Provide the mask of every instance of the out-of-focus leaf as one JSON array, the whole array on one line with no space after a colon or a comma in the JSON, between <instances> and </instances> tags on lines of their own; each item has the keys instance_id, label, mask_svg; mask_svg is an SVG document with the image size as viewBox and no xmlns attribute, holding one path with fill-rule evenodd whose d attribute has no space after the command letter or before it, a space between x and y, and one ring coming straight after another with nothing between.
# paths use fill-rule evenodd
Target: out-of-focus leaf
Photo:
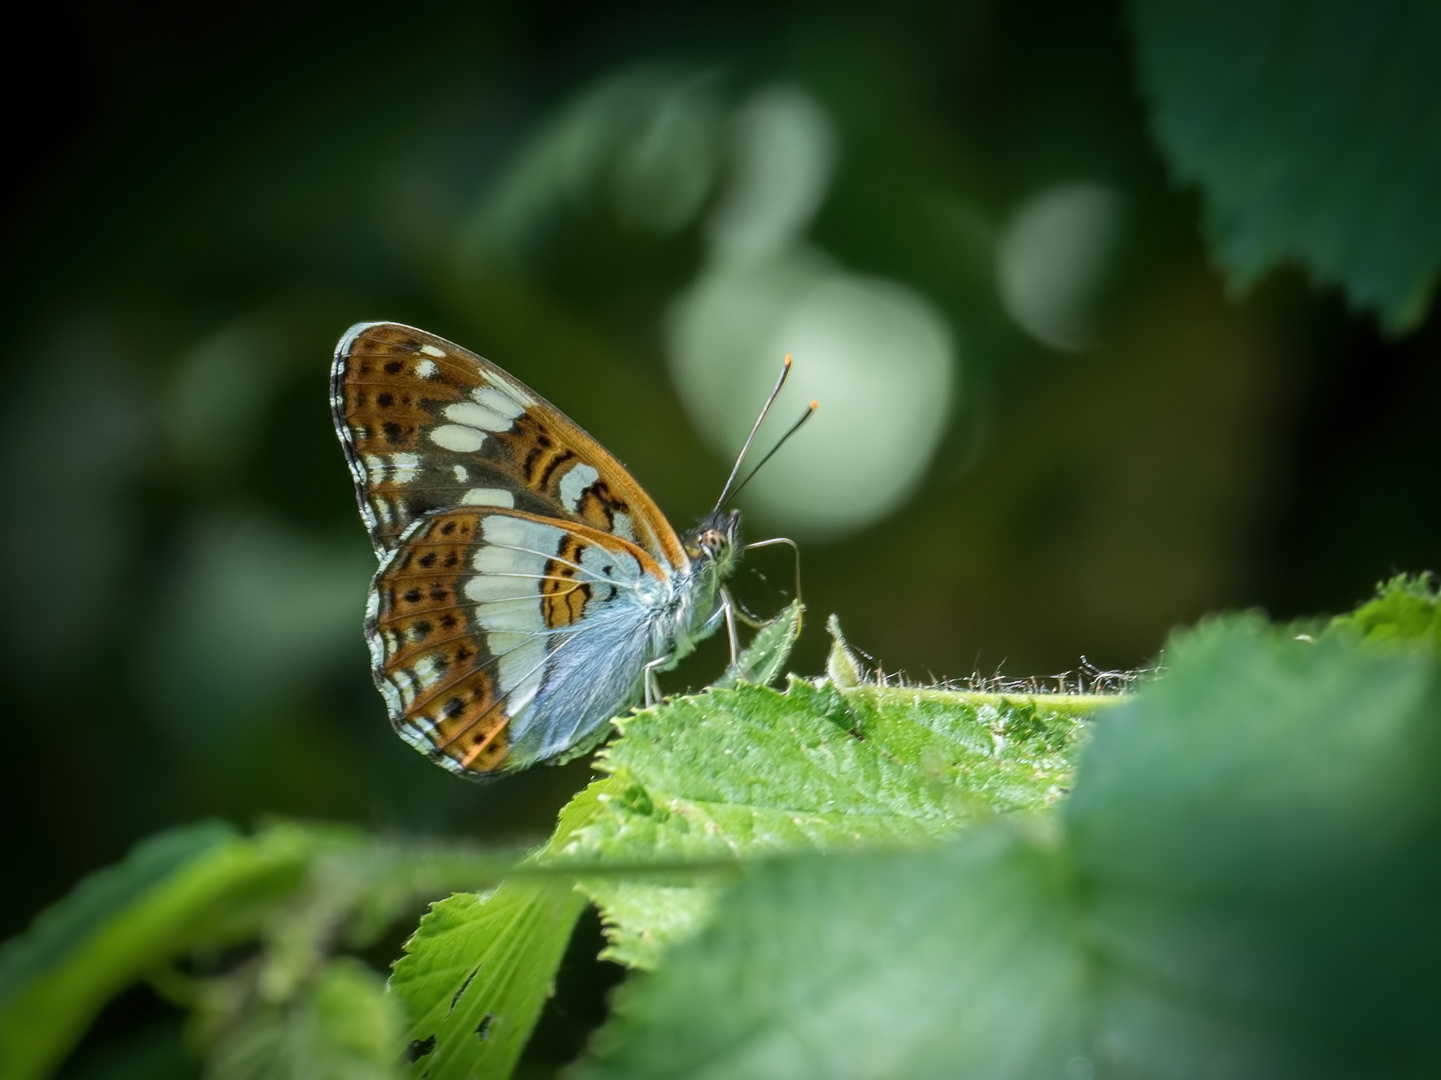
<instances>
[{"instance_id":1,"label":"out-of-focus leaf","mask_svg":"<svg viewBox=\"0 0 1441 1080\"><path fill-rule=\"evenodd\" d=\"M756 871L726 896L711 931L676 948L658 973L627 988L617 1003L618 1016L596 1045L597 1060L578 1070L581 1077L733 1077L765 1078L1065 1076L1082 1028L1083 965L1072 947L1065 906L1055 894L1065 887L1048 854L1018 841L1005 829L986 829L941 853L797 859Z\"/></svg>"},{"instance_id":2,"label":"out-of-focus leaf","mask_svg":"<svg viewBox=\"0 0 1441 1080\"><path fill-rule=\"evenodd\" d=\"M1434 915L1441 874L1441 677L1431 655L1333 639L1314 644L1275 637L1252 621L1204 626L1170 651L1170 671L1133 704L1100 723L1082 759L1078 787L1064 809L1088 939L1095 953L1100 1004L1095 1053L1127 1075L1424 1075L1441 1069L1441 1048L1433 1021L1441 1002L1434 972L1441 961L1441 938Z\"/></svg>"},{"instance_id":3,"label":"out-of-focus leaf","mask_svg":"<svg viewBox=\"0 0 1441 1080\"><path fill-rule=\"evenodd\" d=\"M413 839L405 841L367 837L356 829L306 827L328 842L316 852L301 888L267 920L263 936L266 945L260 994L268 1002L286 1002L322 965L339 940L353 949L368 946L401 915L411 913L418 904L463 888L471 890L495 885L521 860L516 853L478 849L459 844Z\"/></svg>"},{"instance_id":4,"label":"out-of-focus leaf","mask_svg":"<svg viewBox=\"0 0 1441 1080\"><path fill-rule=\"evenodd\" d=\"M1058 699L865 686L845 692L793 679L785 694L751 685L682 699L622 720L623 737L606 749L599 764L613 775L584 792L566 833L551 844L547 859L651 863L746 859L800 851L835 850L863 844L915 845L999 812L1043 807L1060 796L1071 780L1070 752L1083 726L1080 717L1105 699ZM586 878L581 885L603 910L611 943L607 956L633 966L654 967L662 948L693 930L713 903L711 871L662 877Z\"/></svg>"},{"instance_id":5,"label":"out-of-focus leaf","mask_svg":"<svg viewBox=\"0 0 1441 1080\"><path fill-rule=\"evenodd\" d=\"M384 980L357 961L344 957L329 964L310 989L287 1007L259 1012L213 1056L207 1075L211 1080L398 1080L402 1073L397 1053L404 1026L397 1001L385 993Z\"/></svg>"},{"instance_id":6,"label":"out-of-focus leaf","mask_svg":"<svg viewBox=\"0 0 1441 1080\"><path fill-rule=\"evenodd\" d=\"M314 846L311 838L297 831L274 831L252 841L239 837L226 825L206 823L164 833L141 844L122 863L93 875L64 900L42 914L26 933L8 943L0 960L0 1075L12 1080L44 1075L61 1057L107 999L150 969L199 941L227 942L254 928L269 906L298 884Z\"/></svg>"},{"instance_id":7,"label":"out-of-focus leaf","mask_svg":"<svg viewBox=\"0 0 1441 1080\"><path fill-rule=\"evenodd\" d=\"M1441 7L1428 0L1258 0L1245 4L1204 3L1199 0L1134 0L1131 6L1142 84L1151 103L1153 129L1176 174L1200 186L1213 250L1237 286L1247 287L1284 258L1299 258L1321 281L1338 283L1353 303L1375 311L1393 331L1413 327L1427 310L1441 259L1441 79Z\"/></svg>"},{"instance_id":8,"label":"out-of-focus leaf","mask_svg":"<svg viewBox=\"0 0 1441 1080\"><path fill-rule=\"evenodd\" d=\"M476 211L461 250L471 262L502 252L518 258L537 245L553 218L589 203L607 201L624 224L662 234L682 228L693 219L709 190L719 163L723 111L717 79L710 73L665 65L645 64L619 70L594 83L535 131L503 172Z\"/></svg>"},{"instance_id":9,"label":"out-of-focus leaf","mask_svg":"<svg viewBox=\"0 0 1441 1080\"><path fill-rule=\"evenodd\" d=\"M1432 656L1338 639L1314 643L1289 639L1245 619L1203 627L1173 648L1168 673L1130 703L1102 716L1082 758L1077 790L1043 829L1020 829L993 822L937 849L894 854L782 860L757 866L725 896L704 932L674 946L653 976L628 986L580 1077L737 1077L1168 1076L1303 1077L1429 1075L1441 1067L1441 1041L1435 1037L1441 938L1434 915L1441 861L1441 671Z\"/></svg>"},{"instance_id":10,"label":"out-of-focus leaf","mask_svg":"<svg viewBox=\"0 0 1441 1080\"><path fill-rule=\"evenodd\" d=\"M433 905L406 946L406 955L396 963L389 985L408 1013L411 1065L409 1075L428 1080L463 1080L470 1077L508 1077L552 989L552 980L585 900L564 881L531 880L506 883L484 896L464 892Z\"/></svg>"},{"instance_id":11,"label":"out-of-focus leaf","mask_svg":"<svg viewBox=\"0 0 1441 1080\"><path fill-rule=\"evenodd\" d=\"M202 1074L202 1063L186 1044L180 1020L176 1017L167 1022L137 1027L111 1045L81 1061L67 1062L63 1074L65 1080L199 1080Z\"/></svg>"},{"instance_id":12,"label":"out-of-focus leaf","mask_svg":"<svg viewBox=\"0 0 1441 1080\"><path fill-rule=\"evenodd\" d=\"M318 976L338 936L353 945L369 944L382 928L419 900L457 889L496 882L517 860L510 854L472 850L456 845L402 843L373 839L352 828L278 823L249 838L222 824L206 823L164 833L141 844L120 864L91 876L0 953L0 1075L8 1080L41 1075L61 1059L104 1001L130 983L147 976L158 979L182 1002L197 1010L198 1031L222 1030L253 1007L260 1010L245 1025L288 1024L282 1010ZM167 970L167 963L191 950L255 939L264 943L256 981L245 971L192 984Z\"/></svg>"},{"instance_id":13,"label":"out-of-focus leaf","mask_svg":"<svg viewBox=\"0 0 1441 1080\"><path fill-rule=\"evenodd\" d=\"M136 846L121 864L98 871L80 883L70 895L41 914L26 933L6 943L0 955L0 1003L8 1004L31 979L56 967L118 911L127 908L188 864L217 846L237 837L236 829L222 822L204 822L154 835Z\"/></svg>"}]
</instances>

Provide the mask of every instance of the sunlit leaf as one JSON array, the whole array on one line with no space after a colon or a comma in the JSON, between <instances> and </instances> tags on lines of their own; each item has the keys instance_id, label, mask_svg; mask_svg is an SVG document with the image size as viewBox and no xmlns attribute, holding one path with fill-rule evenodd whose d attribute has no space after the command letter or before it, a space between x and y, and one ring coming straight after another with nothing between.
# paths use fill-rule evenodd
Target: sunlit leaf
<instances>
[{"instance_id":1,"label":"sunlit leaf","mask_svg":"<svg viewBox=\"0 0 1441 1080\"><path fill-rule=\"evenodd\" d=\"M739 681L761 686L769 685L780 675L801 628L803 607L797 600L760 628L746 648L721 678L713 685L718 688L734 687Z\"/></svg>"},{"instance_id":2,"label":"sunlit leaf","mask_svg":"<svg viewBox=\"0 0 1441 1080\"><path fill-rule=\"evenodd\" d=\"M406 955L396 963L389 985L409 1016L410 1076L431 1080L460 1080L475 1076L508 1077L550 993L553 977L585 901L565 881L507 882L489 894L460 893L433 905L406 946Z\"/></svg>"},{"instance_id":3,"label":"sunlit leaf","mask_svg":"<svg viewBox=\"0 0 1441 1080\"><path fill-rule=\"evenodd\" d=\"M1257 0L1244 4L1204 3L1197 0L1135 0L1131 6L1141 81L1151 104L1153 129L1176 174L1201 187L1207 228L1215 254L1238 286L1246 288L1282 260L1299 259L1322 281L1339 285L1354 304L1374 310L1392 330L1410 329L1425 315L1441 264L1441 137L1441 64L1441 7L1427 0Z\"/></svg>"},{"instance_id":4,"label":"sunlit leaf","mask_svg":"<svg viewBox=\"0 0 1441 1080\"><path fill-rule=\"evenodd\" d=\"M1071 780L1070 752L1083 727L1080 717L1105 699L1074 700L869 686L843 691L794 679L785 694L755 686L713 691L637 714L620 722L624 735L607 749L599 764L613 775L588 789L567 833L551 845L549 858L666 864L843 849L865 844L914 845L946 835L969 822L1011 810L1040 808L1059 798ZM653 967L663 946L691 931L712 905L713 871L702 870L699 877L586 878L582 885L603 910L611 943L607 955L632 966Z\"/></svg>"}]
</instances>

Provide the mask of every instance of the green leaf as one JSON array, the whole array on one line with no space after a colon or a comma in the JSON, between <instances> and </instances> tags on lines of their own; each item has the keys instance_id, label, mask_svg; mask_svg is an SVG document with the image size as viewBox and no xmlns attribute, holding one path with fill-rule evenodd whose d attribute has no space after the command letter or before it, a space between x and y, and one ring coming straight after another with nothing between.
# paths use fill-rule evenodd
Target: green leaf
<instances>
[{"instance_id":1,"label":"green leaf","mask_svg":"<svg viewBox=\"0 0 1441 1080\"><path fill-rule=\"evenodd\" d=\"M124 909L175 874L181 867L237 835L232 827L222 822L205 822L156 834L136 846L122 863L91 875L60 903L46 910L26 933L6 943L0 955L0 1007L7 1006L29 981L64 962L68 955L96 933L115 912Z\"/></svg>"},{"instance_id":2,"label":"green leaf","mask_svg":"<svg viewBox=\"0 0 1441 1080\"><path fill-rule=\"evenodd\" d=\"M785 694L752 685L682 699L619 721L624 735L604 751L598 765L613 776L589 788L566 830L551 846L545 862L554 866L570 861L657 864L660 870L688 862L745 859L790 852L843 849L862 844L914 845L949 834L969 822L1012 810L1040 808L1061 796L1071 779L1068 754L1082 730L1082 716L1105 699L1024 697L865 685L846 692L793 679ZM580 886L602 907L610 943L606 956L636 967L655 967L662 949L698 926L714 902L714 870L628 878L585 877Z\"/></svg>"},{"instance_id":3,"label":"green leaf","mask_svg":"<svg viewBox=\"0 0 1441 1080\"><path fill-rule=\"evenodd\" d=\"M260 1011L217 1050L206 1075L212 1080L398 1080L402 1073L397 1050L402 1044L403 1021L396 1001L385 992L384 980L357 961L345 957L327 964L313 986L288 1006Z\"/></svg>"},{"instance_id":4,"label":"green leaf","mask_svg":"<svg viewBox=\"0 0 1441 1080\"><path fill-rule=\"evenodd\" d=\"M1356 633L1368 642L1414 643L1441 652L1441 596L1436 579L1427 573L1414 576L1400 575L1379 586L1376 598L1359 607L1355 612L1332 619L1327 629L1331 633Z\"/></svg>"},{"instance_id":5,"label":"green leaf","mask_svg":"<svg viewBox=\"0 0 1441 1080\"><path fill-rule=\"evenodd\" d=\"M206 823L165 833L140 844L121 864L94 874L65 899L42 914L26 933L8 943L0 960L0 1075L10 1080L46 1075L108 998L146 972L199 941L233 941L255 927L267 906L296 886L312 853L312 838L295 831L278 831L252 841L238 837L228 826Z\"/></svg>"},{"instance_id":6,"label":"green leaf","mask_svg":"<svg viewBox=\"0 0 1441 1080\"><path fill-rule=\"evenodd\" d=\"M1066 808L1070 849L1099 970L1098 998L1116 1005L1100 1015L1096 1044L1140 1074L1164 1072L1186 1061L1193 1075L1424 1075L1441 1067L1433 1020L1441 1004L1434 976L1441 952L1434 912L1441 852L1441 674L1433 656L1331 640L1313 644L1281 638L1249 620L1203 626L1171 652L1171 671L1130 707L1118 710L1099 726L1081 764L1081 781Z\"/></svg>"},{"instance_id":7,"label":"green leaf","mask_svg":"<svg viewBox=\"0 0 1441 1080\"><path fill-rule=\"evenodd\" d=\"M144 977L196 1013L196 1032L224 1031L254 1010L259 1025L312 984L338 939L356 948L374 941L381 930L420 899L496 881L515 865L515 855L474 850L459 845L375 840L352 828L278 823L248 839L222 824L208 823L164 833L141 844L120 864L97 873L41 916L0 954L0 1077L41 1076L63 1056L104 1002L130 983ZM215 948L260 939L258 962L222 976L197 981L175 973L168 963L197 947Z\"/></svg>"},{"instance_id":8,"label":"green leaf","mask_svg":"<svg viewBox=\"0 0 1441 1080\"><path fill-rule=\"evenodd\" d=\"M860 663L851 651L843 636L837 615L832 614L827 620L827 629L833 639L826 663L826 675L833 685L842 690L853 689L861 684L863 680Z\"/></svg>"},{"instance_id":9,"label":"green leaf","mask_svg":"<svg viewBox=\"0 0 1441 1080\"><path fill-rule=\"evenodd\" d=\"M863 687L843 693L829 685L793 680L785 693L754 686L714 691L637 714L620 722L625 736L606 749L599 764L636 794L638 801L608 803L612 822L651 834L629 839L635 853L678 858L763 854L871 840L906 841L932 837L974 814L1040 806L1053 801L1070 781L1070 766L1062 755L1081 731L1077 715L1048 709L1041 699L915 689ZM606 846L614 854L619 836Z\"/></svg>"},{"instance_id":10,"label":"green leaf","mask_svg":"<svg viewBox=\"0 0 1441 1080\"><path fill-rule=\"evenodd\" d=\"M711 931L677 949L649 980L627 984L616 1003L617 1017L594 1047L597 1060L578 1070L579 1077L771 1077L784 1078L1026 1076L1064 1077L1079 1038L1082 968L1073 952L1050 856L1001 829L987 829L942 852L791 860L753 872L727 896Z\"/></svg>"},{"instance_id":11,"label":"green leaf","mask_svg":"<svg viewBox=\"0 0 1441 1080\"><path fill-rule=\"evenodd\" d=\"M566 882L529 879L507 882L487 895L460 893L433 905L406 947L391 976L390 989L403 1004L409 1018L410 1076L439 1080L462 1080L473 1076L504 1077L510 1074L551 990L551 982L585 900Z\"/></svg>"},{"instance_id":12,"label":"green leaf","mask_svg":"<svg viewBox=\"0 0 1441 1080\"><path fill-rule=\"evenodd\" d=\"M768 685L780 675L801 629L803 608L799 601L794 601L776 617L762 625L748 646L713 686L717 688L730 688L741 682L762 686Z\"/></svg>"},{"instance_id":13,"label":"green leaf","mask_svg":"<svg viewBox=\"0 0 1441 1080\"><path fill-rule=\"evenodd\" d=\"M459 890L494 886L521 861L518 853L480 849L457 843L420 839L397 840L372 838L349 828L305 826L325 843L316 849L303 883L267 920L262 935L266 947L260 988L263 997L272 1002L284 1001L320 967L338 940L354 949L370 945L403 914L409 915L418 903Z\"/></svg>"},{"instance_id":14,"label":"green leaf","mask_svg":"<svg viewBox=\"0 0 1441 1080\"><path fill-rule=\"evenodd\" d=\"M936 848L902 853L781 859L755 866L724 897L704 931L672 946L657 972L627 985L579 1078L687 1075L709 1077L1193 1076L1284 1077L1431 1075L1441 1069L1434 1019L1441 1007L1441 929L1434 916L1441 864L1441 667L1429 653L1377 648L1345 639L1300 642L1247 619L1205 626L1172 648L1168 673L1127 704L1099 716L1071 798L1027 829L1025 817L970 830Z\"/></svg>"},{"instance_id":15,"label":"green leaf","mask_svg":"<svg viewBox=\"0 0 1441 1080\"><path fill-rule=\"evenodd\" d=\"M1374 310L1393 331L1415 327L1428 308L1441 259L1441 116L1441 7L1428 0L1254 0L1245 4L1205 3L1196 0L1133 0L1131 7L1142 84L1150 102L1154 132L1175 173L1200 187L1211 245L1236 286L1246 288L1283 259L1299 258L1320 281L1338 284L1354 304Z\"/></svg>"}]
</instances>

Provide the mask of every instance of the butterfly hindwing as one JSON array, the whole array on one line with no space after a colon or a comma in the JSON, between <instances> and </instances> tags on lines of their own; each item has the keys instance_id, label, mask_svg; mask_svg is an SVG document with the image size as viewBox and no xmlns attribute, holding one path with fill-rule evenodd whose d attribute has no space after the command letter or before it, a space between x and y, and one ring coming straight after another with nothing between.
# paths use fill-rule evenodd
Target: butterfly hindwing
<instances>
[{"instance_id":1,"label":"butterfly hindwing","mask_svg":"<svg viewBox=\"0 0 1441 1080\"><path fill-rule=\"evenodd\" d=\"M429 513L413 522L380 566L366 623L374 676L386 700L392 723L405 739L457 774L483 776L553 758L600 729L634 694L648 655L650 624L640 594L664 584L661 568L640 546L585 525L504 508L466 507Z\"/></svg>"},{"instance_id":2,"label":"butterfly hindwing","mask_svg":"<svg viewBox=\"0 0 1441 1080\"><path fill-rule=\"evenodd\" d=\"M363 515L378 555L385 557L413 521L428 512L462 506L497 506L590 526L634 543L653 558L679 569L688 561L681 541L654 503L609 453L562 413L495 365L459 346L420 330L393 323L364 323L351 328L338 345L332 372L332 408L356 485Z\"/></svg>"}]
</instances>

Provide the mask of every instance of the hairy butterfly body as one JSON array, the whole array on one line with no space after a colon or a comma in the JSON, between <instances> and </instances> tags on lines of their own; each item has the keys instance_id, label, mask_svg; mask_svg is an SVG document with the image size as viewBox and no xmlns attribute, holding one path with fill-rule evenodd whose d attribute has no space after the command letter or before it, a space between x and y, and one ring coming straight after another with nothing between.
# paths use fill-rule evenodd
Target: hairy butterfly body
<instances>
[{"instance_id":1,"label":"hairy butterfly body","mask_svg":"<svg viewBox=\"0 0 1441 1080\"><path fill-rule=\"evenodd\" d=\"M372 584L365 625L374 676L396 730L405 740L457 775L481 778L575 755L595 744L613 717L647 693L655 671L671 666L717 628L730 609L723 585L739 558L739 513L716 510L683 540L621 463L564 414L494 364L439 337L397 323L358 323L339 340L332 370L332 411L380 566Z\"/></svg>"}]
</instances>

